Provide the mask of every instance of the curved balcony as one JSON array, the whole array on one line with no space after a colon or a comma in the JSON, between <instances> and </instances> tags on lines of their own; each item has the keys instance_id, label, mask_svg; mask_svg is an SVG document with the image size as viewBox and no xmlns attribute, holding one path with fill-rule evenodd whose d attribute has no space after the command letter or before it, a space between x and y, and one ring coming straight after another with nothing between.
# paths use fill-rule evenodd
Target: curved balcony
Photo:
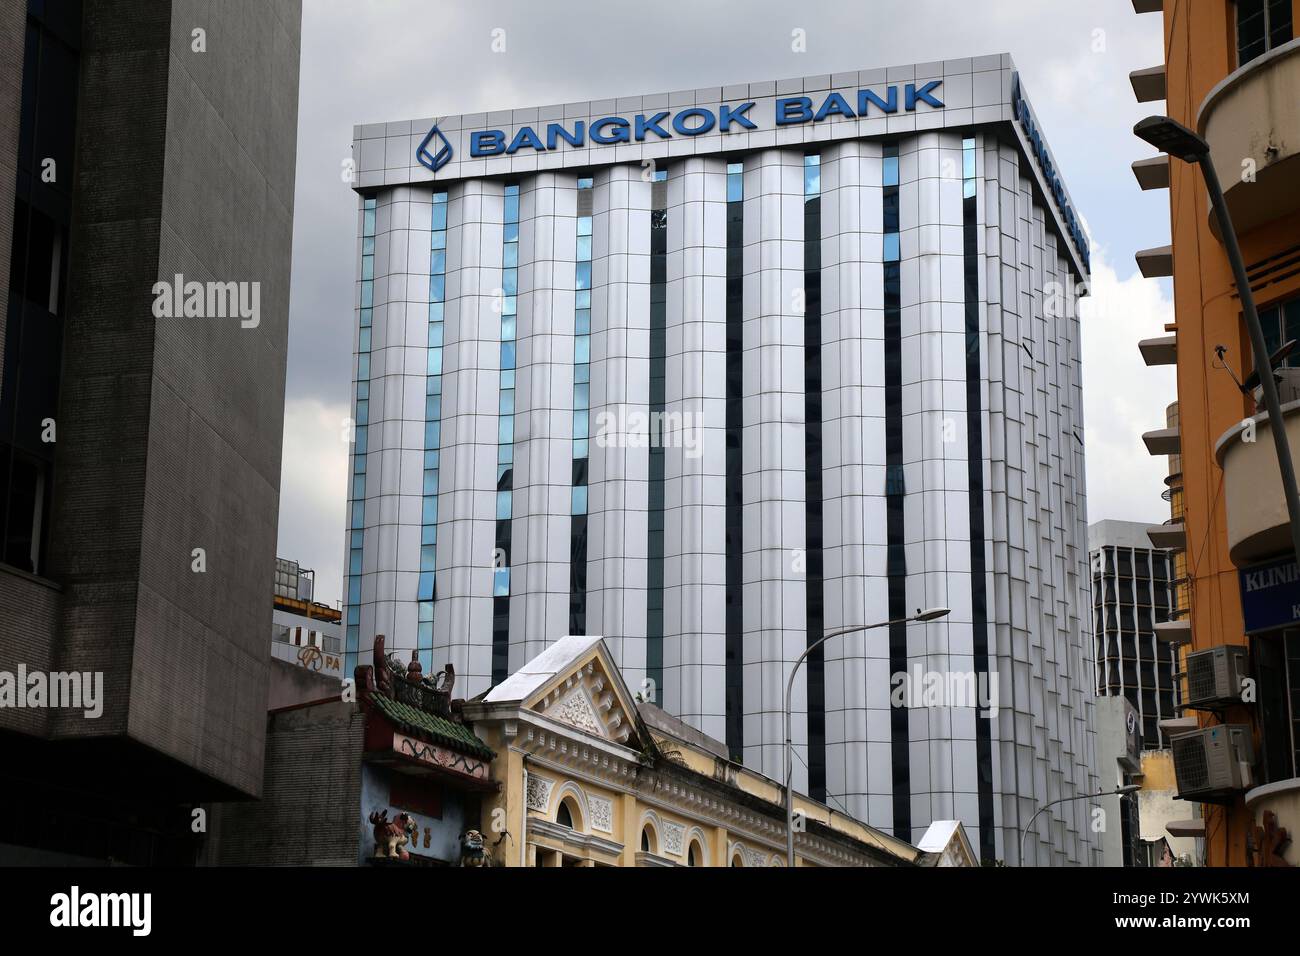
<instances>
[{"instance_id":1,"label":"curved balcony","mask_svg":"<svg viewBox=\"0 0 1300 956\"><path fill-rule=\"evenodd\" d=\"M1263 785L1245 793L1245 803L1252 812L1256 825L1264 829L1264 841L1270 848L1277 844L1271 837L1277 828L1284 828L1291 834L1300 833L1300 777ZM1300 866L1300 842L1293 839L1278 855L1291 867ZM1272 821L1265 819L1265 813L1272 813ZM1270 865L1281 865L1273 860ZM1262 865L1257 861L1255 865Z\"/></svg>"},{"instance_id":2,"label":"curved balcony","mask_svg":"<svg viewBox=\"0 0 1300 956\"><path fill-rule=\"evenodd\" d=\"M1221 181L1237 233L1242 235L1268 222L1287 216L1300 208L1300 191L1294 187L1300 176L1300 74L1300 37L1273 49L1230 74L1213 88L1202 104L1198 116L1198 130L1211 147L1211 157ZM1210 225L1216 237L1220 235L1217 217L1210 211ZM1254 181L1249 181L1247 161L1253 162Z\"/></svg>"},{"instance_id":3,"label":"curved balcony","mask_svg":"<svg viewBox=\"0 0 1300 956\"><path fill-rule=\"evenodd\" d=\"M1289 518L1268 414L1260 414L1235 425L1222 435L1216 444L1216 457L1223 472L1223 484L1230 558L1238 568L1289 550L1291 544ZM1293 461L1300 472L1300 461L1296 457L1300 447L1300 401L1291 401L1281 406Z\"/></svg>"}]
</instances>

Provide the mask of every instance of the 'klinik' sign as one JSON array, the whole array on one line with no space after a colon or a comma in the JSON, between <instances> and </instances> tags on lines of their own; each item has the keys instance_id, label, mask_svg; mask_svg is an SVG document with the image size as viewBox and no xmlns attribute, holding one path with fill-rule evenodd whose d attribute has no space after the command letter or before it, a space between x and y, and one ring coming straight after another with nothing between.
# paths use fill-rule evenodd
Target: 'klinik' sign
<instances>
[{"instance_id":1,"label":"'klinik' sign","mask_svg":"<svg viewBox=\"0 0 1300 956\"><path fill-rule=\"evenodd\" d=\"M736 105L722 105L717 108L695 107L630 116L608 116L589 122L582 120L550 123L543 127L523 126L510 138L502 129L482 129L469 133L470 156L477 158L510 155L524 149L542 153L558 149L562 143L578 149L589 144L601 146L698 136L712 132L753 131L760 127L749 114L756 102L751 101ZM920 104L939 109L945 108L935 92L944 81L936 80L921 84L893 85L878 89L860 89L853 98L834 91L818 102L805 95L776 98L774 126L782 127L821 122L835 116L851 119L915 111ZM451 145L435 126L417 149L418 162L435 172L452 159Z\"/></svg>"}]
</instances>

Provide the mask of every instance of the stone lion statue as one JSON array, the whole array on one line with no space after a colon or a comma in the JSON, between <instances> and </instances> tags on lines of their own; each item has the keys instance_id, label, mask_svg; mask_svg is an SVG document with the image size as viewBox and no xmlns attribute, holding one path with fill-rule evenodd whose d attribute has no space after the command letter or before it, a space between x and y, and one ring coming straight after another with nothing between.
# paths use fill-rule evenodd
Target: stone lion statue
<instances>
[{"instance_id":1,"label":"stone lion statue","mask_svg":"<svg viewBox=\"0 0 1300 956\"><path fill-rule=\"evenodd\" d=\"M388 810L380 812L372 812L369 817L369 821L374 827L375 850L374 857L378 859L382 858L397 859L404 861L409 860L409 853L405 848L418 830L418 826L412 817L405 812L399 813L395 819L390 821L387 815Z\"/></svg>"}]
</instances>

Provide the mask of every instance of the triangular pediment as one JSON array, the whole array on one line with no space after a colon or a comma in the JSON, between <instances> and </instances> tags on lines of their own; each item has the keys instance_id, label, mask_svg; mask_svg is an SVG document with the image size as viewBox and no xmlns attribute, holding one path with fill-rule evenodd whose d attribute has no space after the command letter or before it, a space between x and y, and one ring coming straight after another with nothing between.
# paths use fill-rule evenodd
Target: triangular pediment
<instances>
[{"instance_id":1,"label":"triangular pediment","mask_svg":"<svg viewBox=\"0 0 1300 956\"><path fill-rule=\"evenodd\" d=\"M621 682L611 676L612 666L596 648L591 654L547 683L526 705L530 709L552 720L596 737L635 747L634 706Z\"/></svg>"}]
</instances>

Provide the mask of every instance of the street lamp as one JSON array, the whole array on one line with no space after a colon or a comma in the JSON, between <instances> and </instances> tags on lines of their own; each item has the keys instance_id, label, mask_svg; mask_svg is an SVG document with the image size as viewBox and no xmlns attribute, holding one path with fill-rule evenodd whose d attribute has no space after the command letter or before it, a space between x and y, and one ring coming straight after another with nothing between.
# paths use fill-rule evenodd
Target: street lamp
<instances>
[{"instance_id":1,"label":"street lamp","mask_svg":"<svg viewBox=\"0 0 1300 956\"><path fill-rule=\"evenodd\" d=\"M1062 798L1047 803L1038 808L1022 832L1020 843L1019 861L1020 865L1024 866L1024 857L1025 841L1031 828L1038 815L1047 809L1060 803L1086 799L1092 799L1109 795L1126 795L1142 789L1140 784L1128 784L1117 788L1111 791L1100 791L1094 794L1085 794Z\"/></svg>"},{"instance_id":2,"label":"street lamp","mask_svg":"<svg viewBox=\"0 0 1300 956\"><path fill-rule=\"evenodd\" d=\"M1255 369L1259 376L1274 442L1289 516L1293 550L1300 564L1300 495L1297 491L1296 478L1271 363L1247 274L1246 267L1207 142L1187 127L1166 116L1154 116L1140 121L1134 128L1134 134L1162 152L1180 160L1200 167L1230 261L1252 345Z\"/></svg>"},{"instance_id":3,"label":"street lamp","mask_svg":"<svg viewBox=\"0 0 1300 956\"><path fill-rule=\"evenodd\" d=\"M912 617L886 621L873 624L848 626L829 632L806 648L795 662L786 684L783 709L785 734L784 756L787 845L787 865L792 868L795 864L793 818L792 759L791 720L790 701L794 680L799 668L810 653L831 639L846 634L913 622L927 622L941 618L951 613L949 608L931 608L924 611L920 610Z\"/></svg>"}]
</instances>

